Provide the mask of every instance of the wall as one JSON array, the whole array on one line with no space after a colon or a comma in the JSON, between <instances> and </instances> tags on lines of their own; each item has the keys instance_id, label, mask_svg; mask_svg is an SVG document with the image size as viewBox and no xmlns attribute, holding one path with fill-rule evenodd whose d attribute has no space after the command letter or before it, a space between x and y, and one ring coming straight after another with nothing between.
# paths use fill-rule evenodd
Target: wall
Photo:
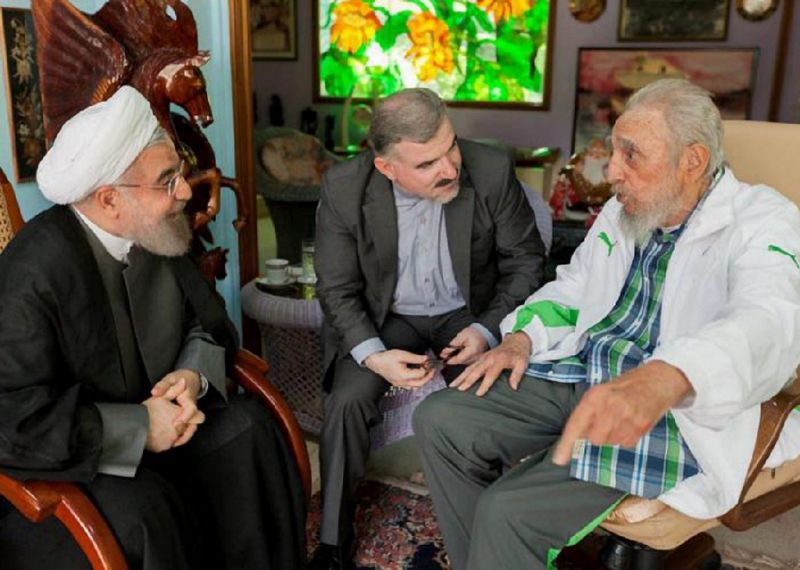
<instances>
[{"instance_id":1,"label":"wall","mask_svg":"<svg viewBox=\"0 0 800 570\"><path fill-rule=\"evenodd\" d=\"M51 204L43 197L36 184L32 182L19 184L14 179L14 174L10 127L8 117L7 85L6 81L5 58L0 55L0 166L6 174L14 187L17 199L24 219L30 219ZM82 10L92 12L96 10L102 2L98 0L76 0L72 3ZM0 0L0 8L23 8L30 9L30 0Z\"/></svg>"},{"instance_id":2,"label":"wall","mask_svg":"<svg viewBox=\"0 0 800 570\"><path fill-rule=\"evenodd\" d=\"M598 20L588 24L579 22L570 15L567 0L556 0L555 28L550 111L496 110L453 108L450 115L460 136L479 138L496 138L518 146L559 146L564 153L570 150L578 47L646 46L651 47L761 47L752 115L753 119L765 120L768 114L777 41L784 1L776 14L761 23L747 22L740 17L731 3L727 42L718 42L622 44L616 40L617 33L619 2L607 2L608 7ZM312 0L298 0L299 60L290 62L254 61L254 85L258 95L259 126L268 125L267 105L270 94L277 93L282 97L287 125L298 127L300 110L311 104L320 112L320 126L323 114L334 113L339 123L338 106L312 104ZM800 107L797 103L800 87L800 9L796 9L792 30L791 55L787 64L781 120L800 122Z\"/></svg>"},{"instance_id":3,"label":"wall","mask_svg":"<svg viewBox=\"0 0 800 570\"><path fill-rule=\"evenodd\" d=\"M222 0L186 0L187 4L192 8L198 27L200 49L210 50L213 57L203 70L208 86L208 92L215 120L206 132L216 152L218 164L225 175L235 176L232 103L232 88L230 72L229 26L227 2ZM231 224L236 212L235 201L230 192L225 191L219 216L212 228L217 244L230 249L227 268L228 278L218 284L218 289L226 301L231 316L240 327L239 270L238 237ZM5 112L7 107L4 63L0 63L3 84L0 90L0 165L11 179L13 175L10 130ZM24 219L29 219L50 205L40 192L35 183L16 184L12 179ZM73 4L83 11L92 13L104 5L104 0L72 0ZM0 0L0 7L30 8L30 0Z\"/></svg>"},{"instance_id":4,"label":"wall","mask_svg":"<svg viewBox=\"0 0 800 570\"><path fill-rule=\"evenodd\" d=\"M800 4L794 4L790 41L787 49L786 70L784 80L783 97L781 103L780 120L784 122L800 123ZM790 2L795 0L786 0Z\"/></svg>"},{"instance_id":5,"label":"wall","mask_svg":"<svg viewBox=\"0 0 800 570\"><path fill-rule=\"evenodd\" d=\"M204 130L215 151L218 166L224 175L235 177L235 155L231 68L230 63L230 37L228 4L227 0L183 0L192 9L197 23L199 38L199 49L211 51L211 61L202 69L207 83L208 95L214 117L214 123ZM236 205L234 195L228 190L223 190L221 209L216 221L210 225L217 245L228 249L227 278L217 284L217 289L225 300L229 314L241 331L240 274L238 235L231 225L236 216Z\"/></svg>"}]
</instances>

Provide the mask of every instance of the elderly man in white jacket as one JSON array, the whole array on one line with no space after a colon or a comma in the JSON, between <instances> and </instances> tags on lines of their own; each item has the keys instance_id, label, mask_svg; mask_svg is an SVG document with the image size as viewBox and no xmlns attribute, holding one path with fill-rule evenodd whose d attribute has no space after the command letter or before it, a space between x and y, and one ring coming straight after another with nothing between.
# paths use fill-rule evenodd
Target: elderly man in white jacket
<instances>
[{"instance_id":1,"label":"elderly man in white jacket","mask_svg":"<svg viewBox=\"0 0 800 570\"><path fill-rule=\"evenodd\" d=\"M753 451L762 403L786 385L800 359L800 213L795 205L770 188L741 183L724 163L720 115L707 92L683 80L662 80L635 93L613 129L608 177L616 190L569 264L559 268L556 280L544 286L502 322L503 342L470 365L448 390L432 395L419 407L414 418L426 475L454 569L530 569L550 567L561 548L593 529L627 493L658 499L697 519L717 517L736 504ZM800 421L791 417L768 467L800 455Z\"/></svg>"}]
</instances>

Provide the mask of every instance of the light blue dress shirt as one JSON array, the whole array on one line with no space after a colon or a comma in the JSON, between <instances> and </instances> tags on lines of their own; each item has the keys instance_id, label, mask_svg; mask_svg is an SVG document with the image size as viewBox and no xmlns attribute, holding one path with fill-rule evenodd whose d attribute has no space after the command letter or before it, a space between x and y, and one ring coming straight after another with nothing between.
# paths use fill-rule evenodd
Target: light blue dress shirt
<instances>
[{"instance_id":1,"label":"light blue dress shirt","mask_svg":"<svg viewBox=\"0 0 800 570\"><path fill-rule=\"evenodd\" d=\"M395 314L411 316L438 316L464 307L466 303L457 284L450 254L443 207L441 203L416 196L393 184L398 228L398 257L397 280L390 309ZM360 365L370 355L387 349L379 337L373 337L362 342L351 350L351 355ZM491 347L496 346L497 341L490 331L479 323L472 323L473 327L480 331Z\"/></svg>"}]
</instances>

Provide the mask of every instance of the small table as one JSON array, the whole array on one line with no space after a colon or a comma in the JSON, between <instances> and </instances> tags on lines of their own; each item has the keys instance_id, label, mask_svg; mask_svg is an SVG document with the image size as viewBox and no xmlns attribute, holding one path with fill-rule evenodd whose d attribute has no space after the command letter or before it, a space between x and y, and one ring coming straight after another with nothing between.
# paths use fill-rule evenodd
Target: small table
<instances>
[{"instance_id":1,"label":"small table","mask_svg":"<svg viewBox=\"0 0 800 570\"><path fill-rule=\"evenodd\" d=\"M322 367L322 348L320 334L323 321L323 314L318 300L306 300L260 291L255 280L242 287L241 294L242 308L245 314L257 322L260 330L262 354L271 366L270 379L284 396L295 414L303 430L315 434L321 431L323 415ZM290 289L276 289L287 293Z\"/></svg>"}]
</instances>

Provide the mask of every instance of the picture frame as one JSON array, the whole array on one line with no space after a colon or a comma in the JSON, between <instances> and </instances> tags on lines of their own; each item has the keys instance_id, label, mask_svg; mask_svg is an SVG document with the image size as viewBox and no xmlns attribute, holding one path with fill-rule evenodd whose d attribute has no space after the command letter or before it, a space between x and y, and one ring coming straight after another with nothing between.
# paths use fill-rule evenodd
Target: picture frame
<instances>
[{"instance_id":1,"label":"picture frame","mask_svg":"<svg viewBox=\"0 0 800 570\"><path fill-rule=\"evenodd\" d=\"M730 2L726 0L675 0L668 2L661 0L621 0L619 14L618 39L622 41L725 41L727 34Z\"/></svg>"},{"instance_id":2,"label":"picture frame","mask_svg":"<svg viewBox=\"0 0 800 570\"><path fill-rule=\"evenodd\" d=\"M252 58L258 60L297 60L297 0L249 0L249 18Z\"/></svg>"},{"instance_id":3,"label":"picture frame","mask_svg":"<svg viewBox=\"0 0 800 570\"><path fill-rule=\"evenodd\" d=\"M556 2L552 0L510 2L443 0L431 2L416 0L395 0L389 10L381 0L314 0L313 61L314 101L318 103L339 103L349 101L367 104L405 88L422 87L436 91L450 106L500 109L549 110L552 56L554 43Z\"/></svg>"},{"instance_id":4,"label":"picture frame","mask_svg":"<svg viewBox=\"0 0 800 570\"><path fill-rule=\"evenodd\" d=\"M0 8L0 43L3 53L8 122L10 129L13 167L15 179L18 183L34 180L39 162L46 154L46 143L38 67L36 57L36 38L32 13L30 9L9 8Z\"/></svg>"},{"instance_id":5,"label":"picture frame","mask_svg":"<svg viewBox=\"0 0 800 570\"><path fill-rule=\"evenodd\" d=\"M598 139L604 141L610 134L616 118L622 113L625 102L631 94L648 83L664 78L684 78L710 91L724 119L750 119L759 48L656 48L579 48L572 139L572 153L580 152Z\"/></svg>"}]
</instances>

